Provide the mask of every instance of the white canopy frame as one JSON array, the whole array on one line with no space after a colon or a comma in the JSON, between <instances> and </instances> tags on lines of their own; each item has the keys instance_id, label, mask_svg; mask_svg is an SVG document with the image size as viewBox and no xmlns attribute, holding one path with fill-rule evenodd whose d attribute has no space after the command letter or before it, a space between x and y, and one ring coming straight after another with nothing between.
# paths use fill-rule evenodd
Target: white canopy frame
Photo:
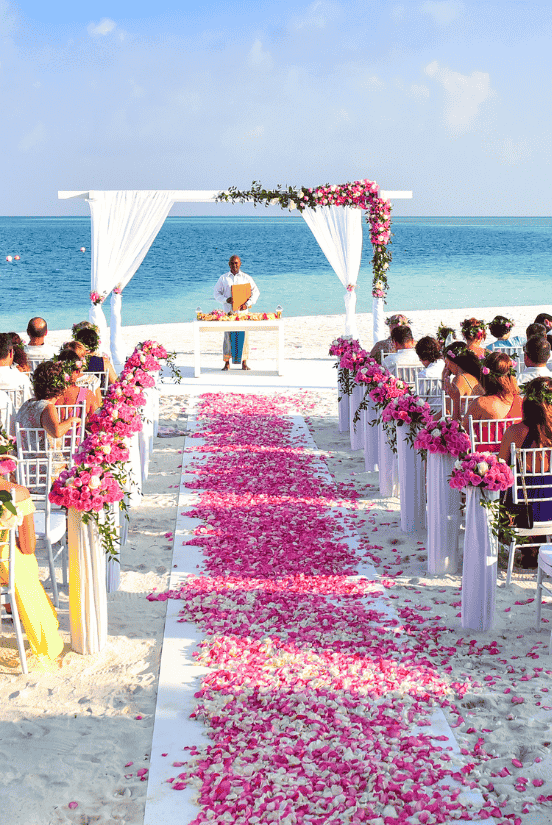
<instances>
[{"instance_id":1,"label":"white canopy frame","mask_svg":"<svg viewBox=\"0 0 552 825\"><path fill-rule=\"evenodd\" d=\"M58 199L85 199L90 205L92 220L91 290L106 298L111 292L111 324L110 347L115 369L120 371L126 356L122 335L122 300L120 292L136 272L175 202L200 203L215 202L220 190L79 190L75 191L58 191ZM345 293L346 324L345 333L358 337L355 318L356 295L354 291L359 270L362 245L361 210L345 207L330 206L304 210L302 214L342 284L353 288ZM373 298L373 319L374 341L380 340L384 333L384 298ZM107 348L107 323L100 305L92 305L89 319L99 327L103 345ZM380 191L380 197L387 201L412 198L412 191Z\"/></svg>"}]
</instances>

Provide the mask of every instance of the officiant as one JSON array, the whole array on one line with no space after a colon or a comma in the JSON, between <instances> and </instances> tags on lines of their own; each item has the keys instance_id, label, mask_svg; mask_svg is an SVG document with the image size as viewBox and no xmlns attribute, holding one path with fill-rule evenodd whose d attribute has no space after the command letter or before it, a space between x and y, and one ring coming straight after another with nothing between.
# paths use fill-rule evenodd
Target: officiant
<instances>
[{"instance_id":1,"label":"officiant","mask_svg":"<svg viewBox=\"0 0 552 825\"><path fill-rule=\"evenodd\" d=\"M241 270L241 259L236 255L232 255L229 261L230 271L222 275L218 280L214 290L214 297L223 307L226 312L236 311L238 313L244 311L257 302L260 295L259 291L253 279ZM243 370L250 370L247 361L249 350L248 334L244 331L238 332L224 332L223 357L224 363L223 370L230 370L230 361L235 364L241 363ZM249 285L250 289L250 296L239 306L233 306L232 287L238 286Z\"/></svg>"}]
</instances>

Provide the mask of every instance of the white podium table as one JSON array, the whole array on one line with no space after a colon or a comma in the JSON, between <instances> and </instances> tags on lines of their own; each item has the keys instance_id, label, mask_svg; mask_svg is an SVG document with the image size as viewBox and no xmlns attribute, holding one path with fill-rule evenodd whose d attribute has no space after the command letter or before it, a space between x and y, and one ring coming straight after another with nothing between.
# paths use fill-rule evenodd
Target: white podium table
<instances>
[{"instance_id":1,"label":"white podium table","mask_svg":"<svg viewBox=\"0 0 552 825\"><path fill-rule=\"evenodd\" d=\"M193 328L194 352L194 377L198 377L201 373L200 364L200 332L211 331L229 332L259 330L278 330L277 375L283 375L284 361L284 319L275 319L273 320L249 321L193 321Z\"/></svg>"}]
</instances>

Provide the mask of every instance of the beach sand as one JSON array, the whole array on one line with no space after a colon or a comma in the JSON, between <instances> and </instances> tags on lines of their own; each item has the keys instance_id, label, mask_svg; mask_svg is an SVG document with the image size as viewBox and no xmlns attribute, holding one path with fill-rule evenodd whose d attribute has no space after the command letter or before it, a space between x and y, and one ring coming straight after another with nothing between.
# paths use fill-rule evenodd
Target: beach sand
<instances>
[{"instance_id":1,"label":"beach sand","mask_svg":"<svg viewBox=\"0 0 552 825\"><path fill-rule=\"evenodd\" d=\"M172 561L172 539L164 536L174 530L183 437L156 439L142 506L131 512L129 544L123 549L120 591L109 595L109 644L99 655L84 657L70 651L66 589L61 589L60 625L66 647L60 663L43 670L30 660L30 674L22 676L11 630L5 628L0 655L1 753L4 765L0 787L1 821L7 825L49 825L53 823L122 823L142 825L147 786L135 773L149 762L166 602L146 601L147 593L166 589ZM394 592L402 602L439 614L451 631L451 640L464 639L463 654L455 655L450 678L462 681L470 674L480 685L458 702L465 722L454 731L460 746L472 751L479 736L484 736L486 749L498 758L492 762L493 772L507 767L511 775L493 779L497 798L515 801L514 811L521 811L521 800L552 794L552 657L548 656L549 633L535 631L535 574L517 574L508 590L501 573L497 594L495 629L476 635L461 631L458 617L460 576L429 577L426 572L425 534L407 536L399 531L399 500L379 498L377 474L365 474L363 453L350 451L348 434L338 434L336 390L308 391L305 413L310 430L336 482L352 482L361 495L358 528L362 540L377 546L378 570L388 569L396 581ZM286 319L286 358L327 360L330 340L343 332L343 316ZM181 353L180 364L192 364L191 324L124 328L125 339L130 348L138 339L155 338ZM460 319L471 315L489 320L499 309L408 312L416 336L434 332L439 321L458 327ZM175 395L163 395L160 425L186 430L187 389L175 387ZM515 320L520 335L540 308L501 308L500 312ZM552 809L541 806L522 816L523 825L548 825L552 820ZM220 362L220 336L212 335L206 348L214 364ZM371 345L370 316L358 317L363 345ZM530 780L525 794L513 789L516 775ZM51 342L60 342L68 336L64 331L49 333ZM498 657L484 647L496 639L501 651ZM251 353L261 352L266 340L259 337ZM542 627L552 627L552 604L542 612L551 623ZM489 781L490 767L482 770L481 783ZM523 770L512 767L512 758L521 759ZM533 788L532 779L544 780L543 786ZM478 654L473 656L472 639L477 641ZM47 570L41 561L43 580Z\"/></svg>"}]
</instances>

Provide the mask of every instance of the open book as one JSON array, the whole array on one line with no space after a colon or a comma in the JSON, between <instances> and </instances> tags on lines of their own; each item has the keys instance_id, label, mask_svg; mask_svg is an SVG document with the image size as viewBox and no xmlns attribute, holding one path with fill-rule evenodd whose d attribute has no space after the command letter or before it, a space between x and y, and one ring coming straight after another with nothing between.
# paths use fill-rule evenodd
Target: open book
<instances>
[{"instance_id":1,"label":"open book","mask_svg":"<svg viewBox=\"0 0 552 825\"><path fill-rule=\"evenodd\" d=\"M251 296L252 292L250 283L243 284L231 285L232 305L232 309L234 312L240 308Z\"/></svg>"}]
</instances>

